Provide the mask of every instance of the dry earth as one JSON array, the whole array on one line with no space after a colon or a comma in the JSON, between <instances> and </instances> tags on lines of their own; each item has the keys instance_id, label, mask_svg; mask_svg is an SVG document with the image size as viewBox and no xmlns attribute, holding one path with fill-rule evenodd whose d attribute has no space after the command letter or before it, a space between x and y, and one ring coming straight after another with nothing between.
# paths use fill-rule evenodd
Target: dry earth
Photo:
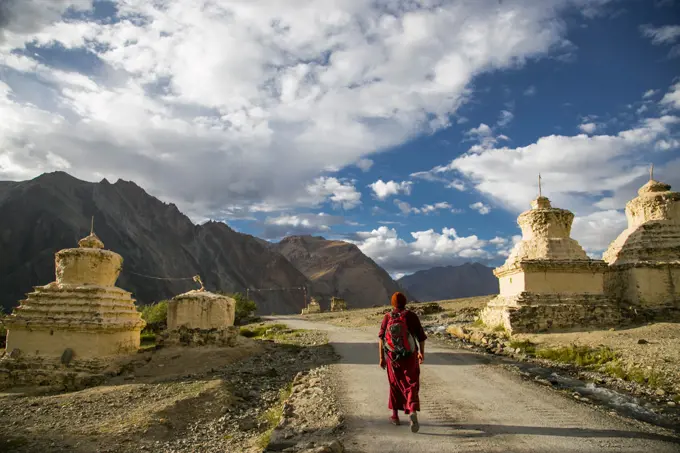
<instances>
[{"instance_id":1,"label":"dry earth","mask_svg":"<svg viewBox=\"0 0 680 453\"><path fill-rule=\"evenodd\" d=\"M315 432L323 428L326 435L338 427L338 417L330 392L314 390L328 372L325 366L337 358L322 332L275 330L264 340L240 338L238 346L233 348L164 348L139 354L139 358L121 374L101 386L75 392L45 395L30 392L26 390L0 394L0 452L106 452L115 453L147 451L158 452L262 452L281 415L283 403L294 379L315 401L305 404L299 394L288 402L303 415L306 407L312 406L324 412L314 412L314 423L288 423L289 429L302 444L291 452L313 447L322 452L323 437Z\"/></svg>"}]
</instances>

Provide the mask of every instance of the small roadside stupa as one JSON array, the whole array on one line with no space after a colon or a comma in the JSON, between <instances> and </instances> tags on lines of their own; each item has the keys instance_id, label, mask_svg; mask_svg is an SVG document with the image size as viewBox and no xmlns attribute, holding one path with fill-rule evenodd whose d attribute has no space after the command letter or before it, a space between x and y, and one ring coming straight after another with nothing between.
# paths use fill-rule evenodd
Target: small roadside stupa
<instances>
[{"instance_id":1,"label":"small roadside stupa","mask_svg":"<svg viewBox=\"0 0 680 453\"><path fill-rule=\"evenodd\" d=\"M130 293L114 286L122 269L123 258L110 250L104 250L104 245L92 229L91 234L79 241L79 247L58 251L55 256L56 280L45 286L37 286L4 321L8 331L6 350L27 358L34 357L42 358L71 356L75 359L95 359L134 352L140 347L140 332L146 325L136 307Z\"/></svg>"},{"instance_id":2,"label":"small roadside stupa","mask_svg":"<svg viewBox=\"0 0 680 453\"><path fill-rule=\"evenodd\" d=\"M199 288L174 297L168 304L167 329L166 342L170 344L181 344L187 346L202 346L207 345L232 346L238 334L238 329L234 327L236 303L235 299L227 296L213 293L205 290L201 278L197 276L193 279L202 286Z\"/></svg>"},{"instance_id":3,"label":"small roadside stupa","mask_svg":"<svg viewBox=\"0 0 680 453\"><path fill-rule=\"evenodd\" d=\"M629 226L611 244L602 257L610 266L605 282L605 288L608 294L633 307L637 310L648 311L652 317L660 316L668 320L669 314L676 318L680 313L680 193L672 191L670 185L653 180L653 166L650 170L650 180L638 190L638 196L627 203L625 210Z\"/></svg>"},{"instance_id":4,"label":"small roadside stupa","mask_svg":"<svg viewBox=\"0 0 680 453\"><path fill-rule=\"evenodd\" d=\"M604 261L590 259L577 241L570 237L574 214L567 210L552 207L548 198L542 196L539 177L539 196L531 202L531 209L518 216L518 223L522 231L522 238L503 265L493 271L499 279L500 294L489 302L487 307L482 311L481 318L485 324L491 327L502 326L510 332L533 332L582 326L615 325L618 321L618 311L604 295L604 276L607 266Z\"/></svg>"},{"instance_id":5,"label":"small roadside stupa","mask_svg":"<svg viewBox=\"0 0 680 453\"><path fill-rule=\"evenodd\" d=\"M175 330L182 326L189 329L201 329L205 330L226 328L234 325L236 301L230 297L206 291L200 278L197 276L193 279L202 286L200 288L174 297L168 304L167 330Z\"/></svg>"},{"instance_id":6,"label":"small roadside stupa","mask_svg":"<svg viewBox=\"0 0 680 453\"><path fill-rule=\"evenodd\" d=\"M320 313L321 309L320 305L317 300L313 297L312 297L306 308L302 308L302 314Z\"/></svg>"}]
</instances>

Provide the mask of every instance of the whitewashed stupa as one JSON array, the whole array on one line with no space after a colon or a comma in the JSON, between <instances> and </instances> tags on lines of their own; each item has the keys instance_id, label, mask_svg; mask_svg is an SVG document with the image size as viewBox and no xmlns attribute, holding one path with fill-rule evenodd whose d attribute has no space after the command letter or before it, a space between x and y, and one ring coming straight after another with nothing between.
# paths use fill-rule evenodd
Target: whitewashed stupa
<instances>
[{"instance_id":1,"label":"whitewashed stupa","mask_svg":"<svg viewBox=\"0 0 680 453\"><path fill-rule=\"evenodd\" d=\"M590 259L577 241L570 237L574 214L567 210L552 207L549 199L541 195L539 190L539 196L531 202L531 209L521 214L517 219L522 232L522 240L517 244L504 264L493 272L499 278L500 294L489 302L487 307L482 311L481 317L485 324L491 327L502 326L512 332L533 332L586 326L615 325L619 320L618 311L604 294L604 275L608 265L604 261Z\"/></svg>"},{"instance_id":2,"label":"whitewashed stupa","mask_svg":"<svg viewBox=\"0 0 680 453\"><path fill-rule=\"evenodd\" d=\"M671 191L671 186L655 180L651 171L650 180L638 190L638 196L627 203L625 210L628 226L611 244L602 257L611 266L604 283L607 293L631 306L655 311L662 315L680 311L680 193Z\"/></svg>"},{"instance_id":3,"label":"whitewashed stupa","mask_svg":"<svg viewBox=\"0 0 680 453\"><path fill-rule=\"evenodd\" d=\"M4 321L8 329L6 351L19 350L22 357L60 357L67 349L74 359L94 359L134 352L140 347L140 332L145 324L136 308L130 293L114 286L123 267L123 260L121 256L104 248L104 244L92 231L90 235L79 241L79 247L59 251L55 256L56 280L45 286L37 286Z\"/></svg>"}]
</instances>

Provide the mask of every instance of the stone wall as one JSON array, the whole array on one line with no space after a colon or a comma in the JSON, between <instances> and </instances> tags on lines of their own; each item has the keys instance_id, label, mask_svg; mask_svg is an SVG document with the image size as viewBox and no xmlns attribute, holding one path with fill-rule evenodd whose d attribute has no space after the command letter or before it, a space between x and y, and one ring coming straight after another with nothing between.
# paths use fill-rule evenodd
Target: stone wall
<instances>
[{"instance_id":1,"label":"stone wall","mask_svg":"<svg viewBox=\"0 0 680 453\"><path fill-rule=\"evenodd\" d=\"M573 329L606 328L634 322L635 312L628 313L602 295L594 295L580 294L571 296L567 295L542 295L538 297L528 293L523 293L517 296L509 298L499 297L491 301L483 311L482 316L486 325L490 327L503 326L508 332L517 333L536 332Z\"/></svg>"}]
</instances>

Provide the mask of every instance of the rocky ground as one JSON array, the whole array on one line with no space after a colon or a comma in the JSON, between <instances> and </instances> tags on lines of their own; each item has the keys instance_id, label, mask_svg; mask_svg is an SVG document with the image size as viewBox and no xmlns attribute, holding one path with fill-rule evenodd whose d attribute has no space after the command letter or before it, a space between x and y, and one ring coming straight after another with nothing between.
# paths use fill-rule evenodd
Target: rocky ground
<instances>
[{"instance_id":1,"label":"rocky ground","mask_svg":"<svg viewBox=\"0 0 680 453\"><path fill-rule=\"evenodd\" d=\"M245 333L255 338L241 338L235 348L165 348L144 353L120 375L100 386L75 392L43 395L27 390L0 394L0 452L103 452L115 453L147 451L160 452L261 452L266 450L272 437L275 441L281 433L297 440L290 451L337 452L342 446L333 439L341 423L330 392L325 387L331 373L327 365L337 359L322 333L290 330L282 326L260 325Z\"/></svg>"}]
</instances>

